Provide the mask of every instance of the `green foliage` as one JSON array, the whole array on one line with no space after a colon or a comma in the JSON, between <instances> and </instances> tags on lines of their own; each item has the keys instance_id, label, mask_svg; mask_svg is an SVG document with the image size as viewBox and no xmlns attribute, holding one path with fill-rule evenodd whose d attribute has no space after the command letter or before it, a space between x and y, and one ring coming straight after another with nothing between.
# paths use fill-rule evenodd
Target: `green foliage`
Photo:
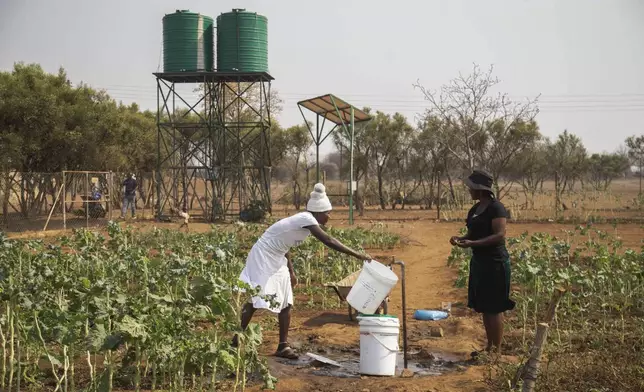
<instances>
[{"instance_id":1,"label":"green foliage","mask_svg":"<svg viewBox=\"0 0 644 392\"><path fill-rule=\"evenodd\" d=\"M559 199L565 189L576 180L580 179L586 170L587 156L587 152L580 138L566 130L560 134L555 142L548 145L547 150L547 159L549 163L549 172L555 179L555 189L556 195Z\"/></svg>"},{"instance_id":2,"label":"green foliage","mask_svg":"<svg viewBox=\"0 0 644 392\"><path fill-rule=\"evenodd\" d=\"M631 136L626 139L626 146L627 144L629 158L631 159L633 164L638 166L641 169L644 162L644 135L639 136Z\"/></svg>"},{"instance_id":3,"label":"green foliage","mask_svg":"<svg viewBox=\"0 0 644 392\"><path fill-rule=\"evenodd\" d=\"M252 200L249 204L240 214L240 219L244 222L260 222L264 220L268 212L268 209L265 202L261 200Z\"/></svg>"},{"instance_id":4,"label":"green foliage","mask_svg":"<svg viewBox=\"0 0 644 392\"><path fill-rule=\"evenodd\" d=\"M96 170L131 171L135 169L150 171L155 167L155 145L156 135L155 116L150 112L141 112L136 104L128 106L116 102L103 91L99 91L83 84L73 87L62 68L55 74L48 74L38 65L17 63L12 72L0 72L0 168L25 172L55 172L63 170Z\"/></svg>"},{"instance_id":5,"label":"green foliage","mask_svg":"<svg viewBox=\"0 0 644 392\"><path fill-rule=\"evenodd\" d=\"M588 164L588 176L591 184L596 190L607 191L613 179L619 178L621 176L629 169L630 165L628 157L620 154L607 154L593 154L589 157Z\"/></svg>"},{"instance_id":6,"label":"green foliage","mask_svg":"<svg viewBox=\"0 0 644 392\"><path fill-rule=\"evenodd\" d=\"M367 141L366 135L375 132L376 122L372 120L365 122L361 122L355 125L353 149L354 155L354 159L355 181L360 181L370 168L371 147ZM338 132L333 132L331 136L337 149L347 154L350 149L350 135L341 128L336 131ZM342 178L346 178L348 171L349 163L347 159L345 167L340 168ZM366 107L362 110L368 114L372 115L372 110Z\"/></svg>"},{"instance_id":7,"label":"green foliage","mask_svg":"<svg viewBox=\"0 0 644 392\"><path fill-rule=\"evenodd\" d=\"M631 136L626 139L626 143L628 150L628 156L632 164L638 167L638 175L640 179L639 196L638 201L640 205L644 204L644 196L642 188L642 178L644 175L644 135L639 136Z\"/></svg>"},{"instance_id":8,"label":"green foliage","mask_svg":"<svg viewBox=\"0 0 644 392\"><path fill-rule=\"evenodd\" d=\"M548 362L543 368L538 384L540 390L567 390L571 391L610 390L639 391L644 387L641 376L636 376L644 367L644 359L641 355L644 344L644 247L640 250L624 249L619 239L587 226L566 233L565 239L539 233L529 236L527 234L508 240L512 266L512 296L517 302L516 309L510 313L510 334L506 335L505 345L510 347L508 354L525 356L529 351L536 325L541 320L556 286L569 288L557 312L556 322L550 326L547 349L544 355ZM458 268L457 286L462 287L467 281L469 253L455 246L448 260L448 264ZM507 390L507 379L494 379L495 390ZM619 367L611 361L621 358ZM576 377L583 373L587 377Z\"/></svg>"},{"instance_id":9,"label":"green foliage","mask_svg":"<svg viewBox=\"0 0 644 392\"><path fill-rule=\"evenodd\" d=\"M233 372L237 374L235 383L244 388L248 372L260 374L267 387L274 387L276 379L269 374L265 359L257 355L263 336L260 327L253 324L243 333L239 328L239 309L256 290L237 280L249 250L266 226L239 224L232 230L214 230L201 234L189 234L168 230L137 232L110 222L107 237L82 229L53 243L36 240L10 240L0 233L0 331L4 362L0 376L0 390L12 390L18 379L25 386L41 388L48 383L54 383L61 389L68 390L65 385L83 380L85 391L110 390L115 386L140 388L144 384L156 388L184 389L216 384L218 379ZM310 239L293 252L295 267L309 294L323 283L338 280L358 268L359 264L336 252L326 253L319 242ZM381 225L370 229L342 230L330 229L330 233L349 245L359 249L363 246L387 248L398 243L398 237L387 233ZM71 364L82 364L90 367L82 377L74 376ZM234 332L241 335L239 348L233 348L229 343ZM41 357L49 362L48 368L42 368Z\"/></svg>"},{"instance_id":10,"label":"green foliage","mask_svg":"<svg viewBox=\"0 0 644 392\"><path fill-rule=\"evenodd\" d=\"M216 375L228 370L226 358L236 358L234 363L242 372L265 367L257 357L251 357L244 351L241 356L227 344L231 333L238 332L238 308L254 291L237 280L246 254L236 244L237 233L214 232L190 236L168 231L155 231L143 234L122 229L114 223L109 226L109 239L88 231L76 231L72 237L62 237L58 245L48 245L41 241L14 241L2 238L0 242L2 311L9 316L1 322L3 338L21 339L18 355L29 359L22 365L31 372L39 374L38 360L43 352L47 354L52 367L50 375L59 383L66 382L62 374L70 371L68 364L83 361L91 366L88 390L110 389L115 382L140 385L142 378L159 386L163 384L159 379L153 380L158 375L168 380L168 386L183 386L188 372L193 372L203 379L209 374ZM15 378L21 375L10 370L2 382L4 387L11 374ZM105 358L105 366L96 363L96 354ZM140 374L143 363L151 371ZM252 328L244 336L258 332ZM247 289L243 295L238 288Z\"/></svg>"},{"instance_id":11,"label":"green foliage","mask_svg":"<svg viewBox=\"0 0 644 392\"><path fill-rule=\"evenodd\" d=\"M529 153L538 143L542 138L537 123L533 120L527 121L520 119L512 122L508 122L502 118L491 122L486 126L487 130L487 139L482 149L481 155L487 168L493 176L495 193L501 199L507 192L508 183L502 186L499 182L502 176L508 175L512 168L513 160L517 157L523 158L524 154Z\"/></svg>"},{"instance_id":12,"label":"green foliage","mask_svg":"<svg viewBox=\"0 0 644 392\"><path fill-rule=\"evenodd\" d=\"M307 184L302 183L302 176L309 166L308 159L308 154L314 141L309 130L313 125L309 123L293 126L286 129L275 128L271 130L271 157L273 164L281 165L282 172L280 178L287 181L292 185L293 198L292 200L295 208L299 210L302 202L301 191L307 192L306 188Z\"/></svg>"}]
</instances>

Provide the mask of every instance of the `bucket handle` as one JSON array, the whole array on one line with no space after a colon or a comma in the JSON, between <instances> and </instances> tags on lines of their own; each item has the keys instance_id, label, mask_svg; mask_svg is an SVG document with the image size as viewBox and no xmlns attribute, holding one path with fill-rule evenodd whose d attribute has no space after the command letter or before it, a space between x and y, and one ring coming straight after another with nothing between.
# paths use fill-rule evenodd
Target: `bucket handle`
<instances>
[{"instance_id":1,"label":"bucket handle","mask_svg":"<svg viewBox=\"0 0 644 392\"><path fill-rule=\"evenodd\" d=\"M374 339L381 345L386 349L391 352L398 352L398 348L394 349L392 349L390 348L379 339L378 336L372 333L369 333L369 335L373 336Z\"/></svg>"}]
</instances>

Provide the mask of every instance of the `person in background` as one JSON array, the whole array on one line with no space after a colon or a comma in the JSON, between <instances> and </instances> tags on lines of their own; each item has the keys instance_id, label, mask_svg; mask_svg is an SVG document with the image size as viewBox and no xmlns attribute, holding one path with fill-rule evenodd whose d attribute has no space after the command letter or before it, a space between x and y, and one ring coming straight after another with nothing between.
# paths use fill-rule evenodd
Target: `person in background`
<instances>
[{"instance_id":1,"label":"person in background","mask_svg":"<svg viewBox=\"0 0 644 392\"><path fill-rule=\"evenodd\" d=\"M241 322L242 329L246 329L256 309L267 309L278 314L279 328L279 343L277 349L276 356L292 359L297 359L298 355L288 344L288 331L290 324L293 299L293 288L297 282L289 254L291 248L300 244L311 234L329 248L365 261L371 261L371 256L357 252L349 248L325 232L320 226L327 223L332 206L326 194L324 184L316 184L307 204L307 211L280 220L269 227L252 247L247 258L245 267L241 273L240 280L248 284L252 287L260 287L260 294L242 307ZM238 339L236 335L233 341L233 346L238 345ZM266 297L272 297L272 304L267 303Z\"/></svg>"},{"instance_id":2,"label":"person in background","mask_svg":"<svg viewBox=\"0 0 644 392\"><path fill-rule=\"evenodd\" d=\"M464 237L451 236L450 243L455 246L472 249L472 256L470 263L468 289L468 306L481 314L487 337L487 346L485 351L500 350L503 336L503 312L514 309L515 303L509 298L511 272L509 255L505 245L506 223L508 216L504 205L495 198L492 188L493 180L489 173L479 170L475 170L464 182L469 188L472 199L478 201L468 212L466 223L468 231ZM473 357L477 357L479 351L471 353Z\"/></svg>"},{"instance_id":3,"label":"person in background","mask_svg":"<svg viewBox=\"0 0 644 392\"><path fill-rule=\"evenodd\" d=\"M121 218L124 219L126 215L128 208L130 208L132 213L132 218L136 218L136 193L137 185L136 178L134 174L129 174L127 178L123 181L123 201Z\"/></svg>"}]
</instances>

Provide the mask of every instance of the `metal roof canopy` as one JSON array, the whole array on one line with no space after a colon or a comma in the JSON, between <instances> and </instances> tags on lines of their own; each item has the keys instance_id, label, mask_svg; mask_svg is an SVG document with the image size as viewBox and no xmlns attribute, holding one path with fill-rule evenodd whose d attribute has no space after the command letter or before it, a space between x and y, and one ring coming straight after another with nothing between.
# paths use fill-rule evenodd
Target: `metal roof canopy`
<instances>
[{"instance_id":1,"label":"metal roof canopy","mask_svg":"<svg viewBox=\"0 0 644 392\"><path fill-rule=\"evenodd\" d=\"M370 120L371 116L359 109L354 107L345 101L331 94L328 94L312 98L298 102L298 106L301 106L321 116L339 126L350 123L351 119L351 108L353 107L355 122L361 122Z\"/></svg>"},{"instance_id":2,"label":"metal roof canopy","mask_svg":"<svg viewBox=\"0 0 644 392\"><path fill-rule=\"evenodd\" d=\"M346 133L350 141L350 164L349 199L349 223L353 225L353 154L354 132L355 123L369 121L371 116L332 94L327 94L298 102L298 107L304 119L310 134L316 146L316 181L320 183L320 146L336 128L341 127ZM301 108L303 107L316 114L316 132L314 133ZM323 135L323 131L326 119L336 125L330 131ZM323 119L321 126L319 120L321 116Z\"/></svg>"},{"instance_id":3,"label":"metal roof canopy","mask_svg":"<svg viewBox=\"0 0 644 392\"><path fill-rule=\"evenodd\" d=\"M350 130L353 123L369 121L372 117L368 114L332 94L327 94L298 102L298 108L304 119L310 134L316 146L318 161L318 172L319 170L319 147L339 126L352 138ZM316 114L316 132L314 133L301 108L304 108ZM336 125L324 135L324 128L326 120ZM323 120L321 125L319 121L321 116ZM317 180L319 181L319 172Z\"/></svg>"}]
</instances>

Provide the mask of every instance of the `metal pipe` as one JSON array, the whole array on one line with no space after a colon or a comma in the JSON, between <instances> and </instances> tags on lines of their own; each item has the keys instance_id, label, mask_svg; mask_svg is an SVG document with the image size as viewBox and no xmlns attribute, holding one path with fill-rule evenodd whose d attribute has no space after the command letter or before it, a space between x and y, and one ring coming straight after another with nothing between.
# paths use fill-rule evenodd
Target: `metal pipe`
<instances>
[{"instance_id":1,"label":"metal pipe","mask_svg":"<svg viewBox=\"0 0 644 392\"><path fill-rule=\"evenodd\" d=\"M161 147L162 129L160 124L161 122L161 115L162 109L160 105L160 96L163 96L164 100L164 106L167 106L167 100L165 99L165 95L161 95L162 89L161 85L157 77L157 112L156 116L157 128L157 157L155 178L156 184L156 190L155 217L158 222L161 217L161 191L162 183L161 170ZM168 121L173 121L170 117Z\"/></svg>"},{"instance_id":2,"label":"metal pipe","mask_svg":"<svg viewBox=\"0 0 644 392\"><path fill-rule=\"evenodd\" d=\"M355 124L354 119L355 117L354 112L354 108L355 107L351 106L350 111L350 172L349 195L349 224L353 225L354 221L353 202L353 196L354 188L353 190L354 170L354 148Z\"/></svg>"},{"instance_id":3,"label":"metal pipe","mask_svg":"<svg viewBox=\"0 0 644 392\"><path fill-rule=\"evenodd\" d=\"M406 299L405 276L405 265L403 261L395 260L390 265L400 265L401 269L402 291L402 314L403 336L403 348L404 368L407 369L408 367L408 352L407 337L406 314Z\"/></svg>"},{"instance_id":4,"label":"metal pipe","mask_svg":"<svg viewBox=\"0 0 644 392\"><path fill-rule=\"evenodd\" d=\"M315 140L316 148L316 183L320 183L320 149L319 136L320 134L319 121L320 115L316 116L316 142ZM308 186L309 184L307 182L307 189L308 191Z\"/></svg>"}]
</instances>

